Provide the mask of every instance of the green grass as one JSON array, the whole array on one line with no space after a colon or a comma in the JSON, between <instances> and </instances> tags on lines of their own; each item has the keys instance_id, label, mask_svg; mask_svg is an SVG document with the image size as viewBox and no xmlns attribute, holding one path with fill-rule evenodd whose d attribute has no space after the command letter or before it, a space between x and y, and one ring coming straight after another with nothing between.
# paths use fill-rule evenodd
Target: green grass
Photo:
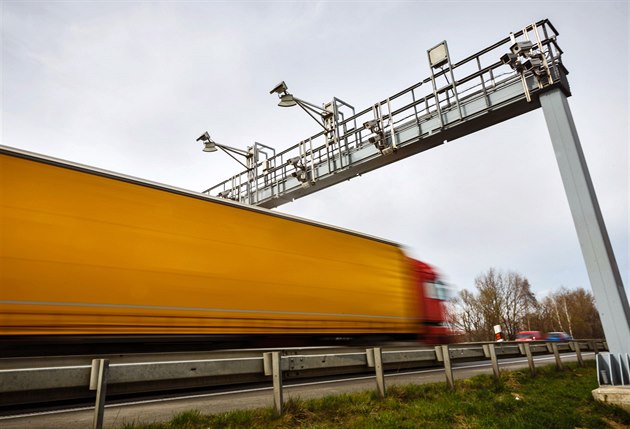
<instances>
[{"instance_id":1,"label":"green grass","mask_svg":"<svg viewBox=\"0 0 630 429\"><path fill-rule=\"evenodd\" d=\"M630 428L630 414L620 408L602 404L592 398L591 391L597 387L594 362L590 361L584 369L568 364L564 371L556 371L555 366L537 368L539 376L532 378L527 370L502 373L501 381L497 382L490 376L484 375L457 381L455 391L448 390L445 383L419 385L395 386L388 389L386 398L382 399L372 392L325 397L310 401L290 400L285 403L283 416L275 417L272 408L244 411L236 411L215 415L204 415L198 411L183 412L167 423L147 425L124 425L121 429L167 429L306 428L317 429L340 428L374 429L395 428L456 428L460 429L493 428L568 428Z\"/></svg>"}]
</instances>

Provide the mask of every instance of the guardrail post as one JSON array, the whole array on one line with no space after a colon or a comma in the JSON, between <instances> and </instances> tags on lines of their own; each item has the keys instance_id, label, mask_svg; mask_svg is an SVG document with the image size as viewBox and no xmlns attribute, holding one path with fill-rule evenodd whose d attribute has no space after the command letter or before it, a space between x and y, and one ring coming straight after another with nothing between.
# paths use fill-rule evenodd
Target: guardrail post
<instances>
[{"instance_id":1,"label":"guardrail post","mask_svg":"<svg viewBox=\"0 0 630 429\"><path fill-rule=\"evenodd\" d=\"M528 361L528 365L530 370L531 376L534 377L536 376L536 372L535 365L530 345L527 341L523 343L519 344L519 349L521 353L526 355Z\"/></svg>"},{"instance_id":2,"label":"guardrail post","mask_svg":"<svg viewBox=\"0 0 630 429\"><path fill-rule=\"evenodd\" d=\"M439 345L435 346L434 347L434 351L436 356L436 360L438 363L443 361L442 347Z\"/></svg>"},{"instance_id":3,"label":"guardrail post","mask_svg":"<svg viewBox=\"0 0 630 429\"><path fill-rule=\"evenodd\" d=\"M107 384L109 372L109 359L93 359L91 372L89 390L96 390L96 398L93 425L93 429L102 429L104 416L104 409Z\"/></svg>"},{"instance_id":4,"label":"guardrail post","mask_svg":"<svg viewBox=\"0 0 630 429\"><path fill-rule=\"evenodd\" d=\"M283 409L283 396L282 373L281 359L282 357L280 352L268 352L263 354L264 372L266 376L272 375L273 384L274 410L277 416L282 415Z\"/></svg>"},{"instance_id":5,"label":"guardrail post","mask_svg":"<svg viewBox=\"0 0 630 429\"><path fill-rule=\"evenodd\" d=\"M371 368L375 368L376 379L377 385L377 389L380 397L384 398L386 394L383 363L382 362L382 350L383 349L379 348L366 349L367 366Z\"/></svg>"},{"instance_id":6,"label":"guardrail post","mask_svg":"<svg viewBox=\"0 0 630 429\"><path fill-rule=\"evenodd\" d=\"M487 345L487 347L492 364L494 379L499 380L500 378L500 371L497 358L495 348L495 344L491 343Z\"/></svg>"},{"instance_id":7,"label":"guardrail post","mask_svg":"<svg viewBox=\"0 0 630 429\"><path fill-rule=\"evenodd\" d=\"M379 347L374 349L374 360L377 386L380 397L384 398L386 394L384 371L382 360L382 349Z\"/></svg>"},{"instance_id":8,"label":"guardrail post","mask_svg":"<svg viewBox=\"0 0 630 429\"><path fill-rule=\"evenodd\" d=\"M569 344L572 344L575 352L576 354L576 358L579 366L583 368L584 364L583 358L581 352L581 346L579 341L573 341Z\"/></svg>"},{"instance_id":9,"label":"guardrail post","mask_svg":"<svg viewBox=\"0 0 630 429\"><path fill-rule=\"evenodd\" d=\"M278 415L282 415L283 409L283 391L282 380L281 356L280 352L272 352L272 365L273 379L274 401L274 409Z\"/></svg>"},{"instance_id":10,"label":"guardrail post","mask_svg":"<svg viewBox=\"0 0 630 429\"><path fill-rule=\"evenodd\" d=\"M447 385L454 390L455 388L453 371L451 361L449 349L449 345L441 345L441 352L444 365L445 372Z\"/></svg>"},{"instance_id":11,"label":"guardrail post","mask_svg":"<svg viewBox=\"0 0 630 429\"><path fill-rule=\"evenodd\" d=\"M563 370L563 366L561 358L558 350L557 343L553 342L555 343L551 343L551 347L555 358L557 370Z\"/></svg>"}]
</instances>

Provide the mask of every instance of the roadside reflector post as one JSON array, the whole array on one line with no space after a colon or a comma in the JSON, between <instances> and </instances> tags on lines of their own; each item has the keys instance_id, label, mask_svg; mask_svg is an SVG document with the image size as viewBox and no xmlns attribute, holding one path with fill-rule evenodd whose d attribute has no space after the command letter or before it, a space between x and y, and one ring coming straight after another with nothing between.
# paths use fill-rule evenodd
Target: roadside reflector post
<instances>
[{"instance_id":1,"label":"roadside reflector post","mask_svg":"<svg viewBox=\"0 0 630 429\"><path fill-rule=\"evenodd\" d=\"M581 352L581 345L579 341L572 341L570 344L572 345L576 354L576 358L579 366L583 368L584 364L583 358Z\"/></svg>"},{"instance_id":2,"label":"roadside reflector post","mask_svg":"<svg viewBox=\"0 0 630 429\"><path fill-rule=\"evenodd\" d=\"M526 356L528 361L528 365L530 370L531 376L534 377L536 376L536 372L535 365L529 342L525 342L523 343L518 344L520 353Z\"/></svg>"},{"instance_id":3,"label":"roadside reflector post","mask_svg":"<svg viewBox=\"0 0 630 429\"><path fill-rule=\"evenodd\" d=\"M103 425L105 400L107 384L109 372L109 359L93 359L92 364L89 389L92 390L96 390L96 398L93 425L93 429L102 429Z\"/></svg>"},{"instance_id":4,"label":"roadside reflector post","mask_svg":"<svg viewBox=\"0 0 630 429\"><path fill-rule=\"evenodd\" d=\"M494 325L495 341L498 342L503 342L504 340L501 325Z\"/></svg>"},{"instance_id":5,"label":"roadside reflector post","mask_svg":"<svg viewBox=\"0 0 630 429\"><path fill-rule=\"evenodd\" d=\"M264 372L266 376L272 376L273 384L274 410L277 416L283 415L283 392L282 379L281 352L268 352L263 354Z\"/></svg>"},{"instance_id":6,"label":"roadside reflector post","mask_svg":"<svg viewBox=\"0 0 630 429\"><path fill-rule=\"evenodd\" d=\"M444 365L445 372L447 385L454 390L455 388L454 378L453 371L450 354L449 347L448 345L441 345L441 352Z\"/></svg>"},{"instance_id":7,"label":"roadside reflector post","mask_svg":"<svg viewBox=\"0 0 630 429\"><path fill-rule=\"evenodd\" d=\"M382 359L382 349L379 347L371 349L367 349L366 352L368 367L374 367L375 369L376 380L378 393L381 398L384 398L386 394L385 380L384 375L384 371Z\"/></svg>"},{"instance_id":8,"label":"roadside reflector post","mask_svg":"<svg viewBox=\"0 0 630 429\"><path fill-rule=\"evenodd\" d=\"M557 345L558 344L554 342L552 343L551 344L551 348L555 357L556 366L557 370L563 370L563 366L562 362Z\"/></svg>"}]
</instances>

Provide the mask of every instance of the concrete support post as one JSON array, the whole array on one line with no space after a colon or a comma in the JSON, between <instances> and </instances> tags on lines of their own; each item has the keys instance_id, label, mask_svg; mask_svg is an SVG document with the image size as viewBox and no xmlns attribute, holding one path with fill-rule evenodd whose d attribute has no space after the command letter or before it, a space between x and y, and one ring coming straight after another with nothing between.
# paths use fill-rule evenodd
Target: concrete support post
<instances>
[{"instance_id":1,"label":"concrete support post","mask_svg":"<svg viewBox=\"0 0 630 429\"><path fill-rule=\"evenodd\" d=\"M610 353L618 356L630 353L630 307L596 196L567 99L561 89L555 88L540 94L540 101L547 124L562 179L588 273L609 348Z\"/></svg>"},{"instance_id":2,"label":"concrete support post","mask_svg":"<svg viewBox=\"0 0 630 429\"><path fill-rule=\"evenodd\" d=\"M441 345L441 352L444 364L447 385L452 389L455 389L454 376L451 361L449 349L448 345Z\"/></svg>"},{"instance_id":3,"label":"concrete support post","mask_svg":"<svg viewBox=\"0 0 630 429\"><path fill-rule=\"evenodd\" d=\"M96 390L96 396L95 409L93 423L93 429L102 429L103 426L106 391L109 373L109 359L93 359L91 372L89 390Z\"/></svg>"}]
</instances>

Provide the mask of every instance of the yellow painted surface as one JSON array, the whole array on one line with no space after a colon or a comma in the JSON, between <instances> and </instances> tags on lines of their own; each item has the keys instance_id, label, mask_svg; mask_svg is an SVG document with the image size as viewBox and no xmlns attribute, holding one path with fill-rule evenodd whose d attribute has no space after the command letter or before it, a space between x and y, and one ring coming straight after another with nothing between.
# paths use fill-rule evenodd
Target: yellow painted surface
<instances>
[{"instance_id":1,"label":"yellow painted surface","mask_svg":"<svg viewBox=\"0 0 630 429\"><path fill-rule=\"evenodd\" d=\"M418 329L411 274L401 250L393 245L272 215L26 159L0 153L0 334L175 333L328 333L413 332Z\"/></svg>"}]
</instances>

